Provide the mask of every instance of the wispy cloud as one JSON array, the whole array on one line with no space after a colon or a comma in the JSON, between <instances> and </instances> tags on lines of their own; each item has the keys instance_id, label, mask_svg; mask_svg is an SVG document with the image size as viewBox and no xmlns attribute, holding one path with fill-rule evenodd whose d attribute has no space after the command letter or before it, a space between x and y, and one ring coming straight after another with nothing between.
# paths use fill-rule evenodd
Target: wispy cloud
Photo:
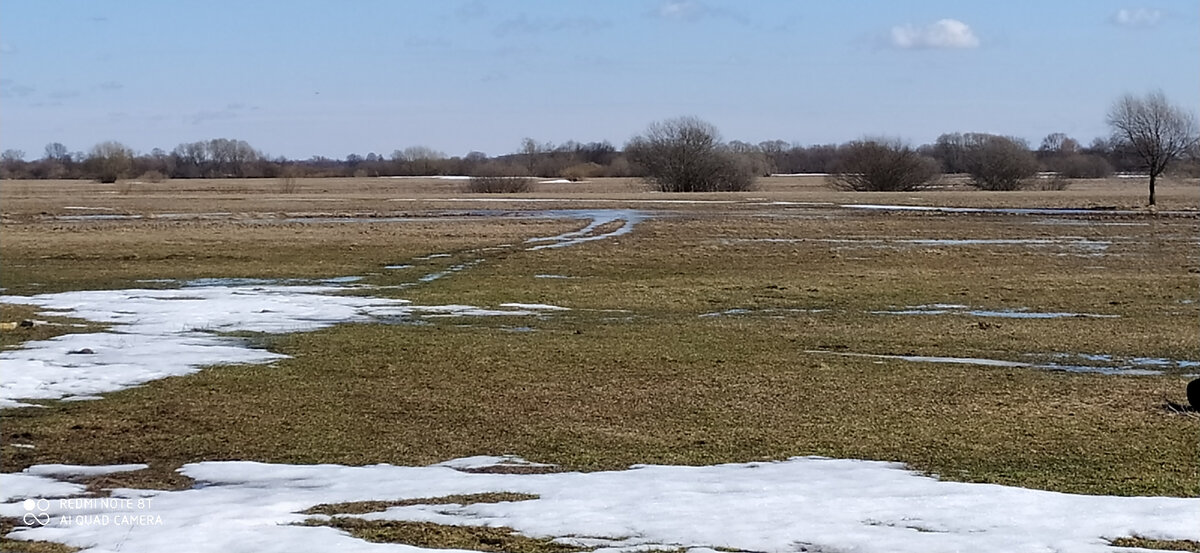
<instances>
[{"instance_id":1,"label":"wispy cloud","mask_svg":"<svg viewBox=\"0 0 1200 553\"><path fill-rule=\"evenodd\" d=\"M11 44L6 42L0 42L0 54L13 54L18 53L19 50Z\"/></svg>"},{"instance_id":2,"label":"wispy cloud","mask_svg":"<svg viewBox=\"0 0 1200 553\"><path fill-rule=\"evenodd\" d=\"M24 98L29 96L37 90L33 87L19 83L11 79L4 78L0 80L0 98Z\"/></svg>"},{"instance_id":3,"label":"wispy cloud","mask_svg":"<svg viewBox=\"0 0 1200 553\"><path fill-rule=\"evenodd\" d=\"M193 125L198 125L214 121L228 120L237 118L243 115L248 111L257 111L261 109L257 106L251 106L241 103L231 103L220 109L213 109L201 110L194 113L188 118Z\"/></svg>"},{"instance_id":4,"label":"wispy cloud","mask_svg":"<svg viewBox=\"0 0 1200 553\"><path fill-rule=\"evenodd\" d=\"M454 12L455 17L461 20L468 21L484 18L490 15L490 10L487 5L481 0L474 0L461 4Z\"/></svg>"},{"instance_id":5,"label":"wispy cloud","mask_svg":"<svg viewBox=\"0 0 1200 553\"><path fill-rule=\"evenodd\" d=\"M688 22L694 22L709 18L725 19L743 24L749 23L748 18L743 14L722 8L714 8L698 0L667 0L659 5L652 15L663 19Z\"/></svg>"},{"instance_id":6,"label":"wispy cloud","mask_svg":"<svg viewBox=\"0 0 1200 553\"><path fill-rule=\"evenodd\" d=\"M111 80L100 83L96 86L97 89L108 92L120 90L124 88L124 86L122 83L115 81Z\"/></svg>"},{"instance_id":7,"label":"wispy cloud","mask_svg":"<svg viewBox=\"0 0 1200 553\"><path fill-rule=\"evenodd\" d=\"M72 90L59 90L52 92L47 95L51 100L60 100L76 98L80 96L80 91L71 89Z\"/></svg>"},{"instance_id":8,"label":"wispy cloud","mask_svg":"<svg viewBox=\"0 0 1200 553\"><path fill-rule=\"evenodd\" d=\"M1157 9L1141 8L1122 8L1113 14L1111 21L1116 25L1129 28L1148 28L1156 26L1163 17L1163 12Z\"/></svg>"},{"instance_id":9,"label":"wispy cloud","mask_svg":"<svg viewBox=\"0 0 1200 553\"><path fill-rule=\"evenodd\" d=\"M975 48L980 45L980 40L966 23L953 19L943 19L931 24L919 27L909 24L894 26L891 30L891 44L896 47L904 49L966 49Z\"/></svg>"},{"instance_id":10,"label":"wispy cloud","mask_svg":"<svg viewBox=\"0 0 1200 553\"><path fill-rule=\"evenodd\" d=\"M534 18L522 13L512 18L503 21L495 28L496 36L527 35L566 31L586 33L604 29L612 26L612 22L587 16L564 18Z\"/></svg>"}]
</instances>

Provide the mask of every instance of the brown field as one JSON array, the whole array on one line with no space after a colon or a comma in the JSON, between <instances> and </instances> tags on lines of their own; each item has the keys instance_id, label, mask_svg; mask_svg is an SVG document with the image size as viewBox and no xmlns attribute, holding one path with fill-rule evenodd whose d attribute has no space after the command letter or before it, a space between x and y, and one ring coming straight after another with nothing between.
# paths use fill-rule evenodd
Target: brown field
<instances>
[{"instance_id":1,"label":"brown field","mask_svg":"<svg viewBox=\"0 0 1200 553\"><path fill-rule=\"evenodd\" d=\"M1200 360L1197 239L1200 235L1200 188L1195 181L1162 183L1157 214L1143 207L1145 183L1139 180L1078 181L1064 191L986 193L959 186L911 193L859 193L830 191L819 177L771 177L752 193L655 194L633 179L540 185L525 195L485 197L463 194L461 182L431 179L301 179L296 192L281 194L274 180L171 181L119 187L74 181L1 181L0 285L10 294L135 286L138 279L218 277L325 277L361 275L369 285L398 285L489 246L481 265L446 278L389 294L428 304L550 303L573 310L530 323L533 332L513 333L492 319L452 320L425 326L356 324L266 339L266 346L293 357L268 366L216 367L79 402L44 402L46 408L3 410L2 469L11 472L36 463L151 463L151 470L128 476L140 486L182 486L173 469L188 461L228 459L302 463L425 464L473 454L511 454L581 470L617 468L636 463L702 464L813 455L902 461L944 478L1086 493L1194 496L1200 493L1200 417L1169 407L1182 402L1186 371L1136 376L917 362L836 353L965 357L1042 362L1062 353ZM497 217L517 210L631 208L654 215L626 235L561 249L526 251L521 241L580 228L579 220ZM1099 209L1086 215L951 214L843 209L824 203ZM980 309L1095 314L1110 316L1033 319L872 313L930 304L961 304ZM381 271L381 266L434 253L452 254L406 271ZM17 330L4 335L5 347L47 335ZM5 306L5 321L31 316L27 309ZM137 218L79 220L78 215L123 215ZM356 222L319 221L320 216L366 218ZM920 240L985 240L963 245ZM1104 245L1083 250L1062 241ZM410 217L411 221L370 221L384 217ZM14 439L37 449L13 449Z\"/></svg>"}]
</instances>

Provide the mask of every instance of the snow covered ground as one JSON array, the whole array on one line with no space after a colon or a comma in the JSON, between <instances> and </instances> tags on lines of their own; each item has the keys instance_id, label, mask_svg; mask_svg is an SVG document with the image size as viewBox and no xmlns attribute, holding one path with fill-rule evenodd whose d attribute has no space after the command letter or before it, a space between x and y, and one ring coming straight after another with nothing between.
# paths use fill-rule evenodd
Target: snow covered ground
<instances>
[{"instance_id":1,"label":"snow covered ground","mask_svg":"<svg viewBox=\"0 0 1200 553\"><path fill-rule=\"evenodd\" d=\"M25 343L22 348L0 352L0 408L23 406L22 399L94 399L98 395L162 378L193 373L208 365L270 362L286 356L250 346L246 340L217 334L239 331L282 333L309 331L347 322L407 321L427 317L482 316L531 316L562 309L555 306L514 304L496 310L467 305L412 305L409 300L339 295L354 285L342 278L313 285L293 285L214 281L168 290L139 289L82 291L26 296L0 296L0 302L35 305L58 314L111 324L107 332L62 335L48 340Z\"/></svg>"},{"instance_id":2,"label":"snow covered ground","mask_svg":"<svg viewBox=\"0 0 1200 553\"><path fill-rule=\"evenodd\" d=\"M81 498L82 486L28 473L0 474L0 516L31 519L32 525L12 532L13 539L58 541L90 552L237 551L425 551L411 546L367 543L332 528L296 525L313 516L298 513L321 503L427 498L504 491L536 495L539 499L486 504L411 505L358 516L369 519L421 521L452 525L507 526L522 534L615 552L678 547L709 553L718 548L751 551L1027 552L1031 551L1114 552L1107 540L1132 535L1163 539L1200 539L1200 499L1084 496L993 485L944 482L912 472L895 463L804 457L785 461L704 466L636 466L626 470L594 473L486 474L464 472L458 468L515 463L514 458L475 458L426 467L313 465L302 466L241 462L208 462L185 465L180 471L198 482L192 490L176 491L117 489L107 501Z\"/></svg>"}]
</instances>

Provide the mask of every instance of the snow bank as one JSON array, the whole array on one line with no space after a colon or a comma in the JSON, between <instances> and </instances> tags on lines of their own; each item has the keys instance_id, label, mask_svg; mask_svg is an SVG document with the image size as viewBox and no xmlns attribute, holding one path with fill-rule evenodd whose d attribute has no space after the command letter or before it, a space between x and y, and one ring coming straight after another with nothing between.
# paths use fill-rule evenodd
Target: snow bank
<instances>
[{"instance_id":1,"label":"snow bank","mask_svg":"<svg viewBox=\"0 0 1200 553\"><path fill-rule=\"evenodd\" d=\"M132 501L111 503L50 500L33 508L50 516L48 525L17 529L9 536L24 540L52 540L90 551L157 552L179 550L183 543L189 551L425 551L411 546L367 543L327 527L295 526L311 516L298 513L321 503L442 497L454 494L513 492L537 495L540 499L489 504L413 505L360 516L371 519L422 521L459 525L508 526L525 535L629 551L645 548L724 548L747 551L814 551L978 552L1059 551L1110 553L1108 539L1134 534L1159 539L1200 539L1200 499L1074 495L995 485L944 482L912 472L897 463L805 457L786 461L705 466L636 466L627 470L595 473L491 474L467 473L444 465L478 466L488 458L474 458L427 467L314 465L300 466L244 462L208 462L185 465L180 471L198 482L195 488L183 491L114 489L112 497ZM22 481L25 488L45 486L44 496L62 496L62 483L21 474L0 474L0 490ZM30 501L0 504L0 516L21 517Z\"/></svg>"}]
</instances>

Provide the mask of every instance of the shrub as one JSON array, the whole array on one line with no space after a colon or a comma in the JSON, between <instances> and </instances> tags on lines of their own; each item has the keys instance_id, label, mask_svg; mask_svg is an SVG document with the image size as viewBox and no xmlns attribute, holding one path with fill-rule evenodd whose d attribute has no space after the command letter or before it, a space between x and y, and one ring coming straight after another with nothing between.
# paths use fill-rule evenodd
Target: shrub
<instances>
[{"instance_id":1,"label":"shrub","mask_svg":"<svg viewBox=\"0 0 1200 553\"><path fill-rule=\"evenodd\" d=\"M518 193L530 191L534 179L524 175L522 169L512 166L492 163L482 166L472 175L467 184L467 191L473 193Z\"/></svg>"},{"instance_id":2,"label":"shrub","mask_svg":"<svg viewBox=\"0 0 1200 553\"><path fill-rule=\"evenodd\" d=\"M1036 174L1039 168L1038 160L1025 144L1017 139L994 135L978 135L968 147L966 158L967 169L975 186L985 190L1002 191L1017 190L1025 185L1025 181Z\"/></svg>"},{"instance_id":3,"label":"shrub","mask_svg":"<svg viewBox=\"0 0 1200 553\"><path fill-rule=\"evenodd\" d=\"M147 170L136 180L149 183L161 183L167 178L159 170Z\"/></svg>"},{"instance_id":4,"label":"shrub","mask_svg":"<svg viewBox=\"0 0 1200 553\"><path fill-rule=\"evenodd\" d=\"M582 181L599 176L604 168L598 164L589 162L572 165L561 171L561 176L573 182Z\"/></svg>"},{"instance_id":5,"label":"shrub","mask_svg":"<svg viewBox=\"0 0 1200 553\"><path fill-rule=\"evenodd\" d=\"M693 192L740 191L752 189L756 178L755 167L746 158L731 151L720 143L718 131L713 125L693 117L683 117L651 124L644 135L636 137L626 145L625 151L631 161L643 168L645 179L662 192Z\"/></svg>"},{"instance_id":6,"label":"shrub","mask_svg":"<svg viewBox=\"0 0 1200 553\"><path fill-rule=\"evenodd\" d=\"M1089 154L1073 154L1047 160L1046 164L1049 169L1056 172L1063 177L1076 179L1097 178L1107 178L1112 174L1113 170L1111 165L1101 156Z\"/></svg>"},{"instance_id":7,"label":"shrub","mask_svg":"<svg viewBox=\"0 0 1200 553\"><path fill-rule=\"evenodd\" d=\"M898 140L878 139L850 142L841 148L841 158L829 180L835 188L858 191L904 191L913 190L928 183L939 174L939 162L920 153Z\"/></svg>"}]
</instances>

